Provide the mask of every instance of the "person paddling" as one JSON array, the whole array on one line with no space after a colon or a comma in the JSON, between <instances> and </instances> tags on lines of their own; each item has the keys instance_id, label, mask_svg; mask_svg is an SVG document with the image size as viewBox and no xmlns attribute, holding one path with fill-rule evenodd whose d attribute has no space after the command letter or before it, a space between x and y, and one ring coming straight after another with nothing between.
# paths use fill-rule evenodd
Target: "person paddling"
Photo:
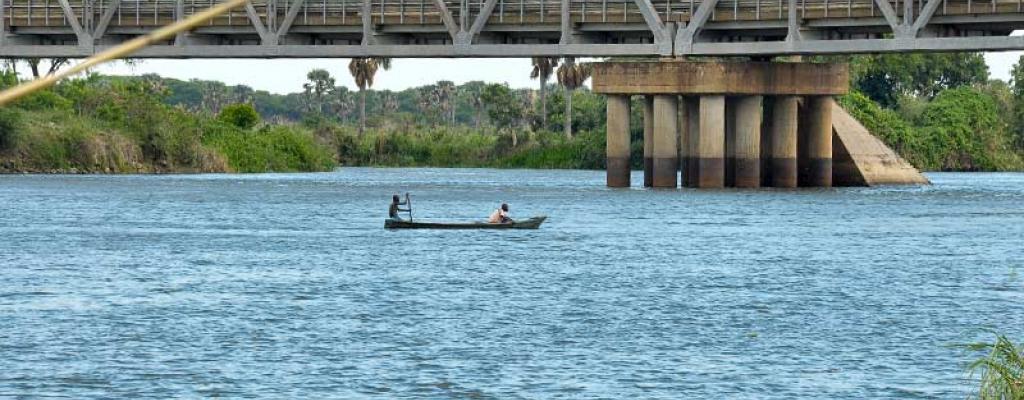
<instances>
[{"instance_id":1,"label":"person paddling","mask_svg":"<svg viewBox=\"0 0 1024 400\"><path fill-rule=\"evenodd\" d=\"M401 202L399 195L395 194L389 208L389 218L397 220L401 220L403 219L399 216L399 212L409 212L411 209L401 209L399 206L408 204L408 202Z\"/></svg>"},{"instance_id":2,"label":"person paddling","mask_svg":"<svg viewBox=\"0 0 1024 400\"><path fill-rule=\"evenodd\" d=\"M513 222L509 215L509 208L507 203L502 203L500 207L491 214L488 221L490 223L508 223Z\"/></svg>"}]
</instances>

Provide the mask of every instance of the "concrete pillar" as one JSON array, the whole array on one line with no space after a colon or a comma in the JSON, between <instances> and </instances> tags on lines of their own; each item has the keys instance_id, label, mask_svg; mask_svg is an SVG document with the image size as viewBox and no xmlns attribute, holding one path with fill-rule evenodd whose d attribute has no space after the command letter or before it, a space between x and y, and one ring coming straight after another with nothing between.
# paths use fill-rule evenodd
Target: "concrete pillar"
<instances>
[{"instance_id":1,"label":"concrete pillar","mask_svg":"<svg viewBox=\"0 0 1024 400\"><path fill-rule=\"evenodd\" d=\"M737 97L726 97L725 104L725 159L724 164L725 186L730 187L734 186L734 166L735 168L734 160L736 117L736 105Z\"/></svg>"},{"instance_id":2,"label":"concrete pillar","mask_svg":"<svg viewBox=\"0 0 1024 400\"><path fill-rule=\"evenodd\" d=\"M677 121L677 103L675 95L655 95L653 103L654 121L653 176L653 187L672 188L677 187L678 148L677 140L678 136Z\"/></svg>"},{"instance_id":3,"label":"concrete pillar","mask_svg":"<svg viewBox=\"0 0 1024 400\"><path fill-rule=\"evenodd\" d=\"M654 96L648 95L643 97L643 169L644 167L643 184L644 187L651 187L653 184L653 157L654 135Z\"/></svg>"},{"instance_id":4,"label":"concrete pillar","mask_svg":"<svg viewBox=\"0 0 1024 400\"><path fill-rule=\"evenodd\" d=\"M630 187L630 100L628 95L607 95L606 141L606 161L607 187Z\"/></svg>"},{"instance_id":5,"label":"concrete pillar","mask_svg":"<svg viewBox=\"0 0 1024 400\"><path fill-rule=\"evenodd\" d=\"M761 146L760 165L761 187L771 187L771 173L771 148L772 124L773 120L772 116L775 96L767 96L762 98Z\"/></svg>"},{"instance_id":6,"label":"concrete pillar","mask_svg":"<svg viewBox=\"0 0 1024 400\"><path fill-rule=\"evenodd\" d=\"M732 131L734 135L731 158L733 159L733 182L735 187L752 188L760 186L760 152L761 134L762 96L744 96L736 99L734 103L735 110L733 114L734 118Z\"/></svg>"},{"instance_id":7,"label":"concrete pillar","mask_svg":"<svg viewBox=\"0 0 1024 400\"><path fill-rule=\"evenodd\" d=\"M770 151L771 159L771 187L792 188L797 186L797 136L798 114L798 98L794 96L779 96L774 99L773 105L770 136L771 147Z\"/></svg>"},{"instance_id":8,"label":"concrete pillar","mask_svg":"<svg viewBox=\"0 0 1024 400\"><path fill-rule=\"evenodd\" d=\"M724 186L725 180L724 168L725 154L725 97L720 95L701 96L699 107L700 115L697 155L697 161L698 167L696 183L696 187L703 188L719 188Z\"/></svg>"},{"instance_id":9,"label":"concrete pillar","mask_svg":"<svg viewBox=\"0 0 1024 400\"><path fill-rule=\"evenodd\" d=\"M806 127L804 139L805 151L801 152L805 155L798 166L799 170L799 185L810 187L832 187L832 113L833 99L829 96L811 96L805 98L805 114Z\"/></svg>"},{"instance_id":10,"label":"concrete pillar","mask_svg":"<svg viewBox=\"0 0 1024 400\"><path fill-rule=\"evenodd\" d=\"M685 167L683 172L686 176L685 182L688 187L697 187L699 166L699 151L700 123L700 101L698 97L689 97L685 102L688 117L686 130L687 132L687 141L685 144L688 156Z\"/></svg>"},{"instance_id":11,"label":"concrete pillar","mask_svg":"<svg viewBox=\"0 0 1024 400\"><path fill-rule=\"evenodd\" d=\"M687 168L689 156L688 144L689 142L689 121L687 100L685 96L677 96L677 123L678 137L679 159L679 168L681 181L679 185L684 187L688 186Z\"/></svg>"}]
</instances>

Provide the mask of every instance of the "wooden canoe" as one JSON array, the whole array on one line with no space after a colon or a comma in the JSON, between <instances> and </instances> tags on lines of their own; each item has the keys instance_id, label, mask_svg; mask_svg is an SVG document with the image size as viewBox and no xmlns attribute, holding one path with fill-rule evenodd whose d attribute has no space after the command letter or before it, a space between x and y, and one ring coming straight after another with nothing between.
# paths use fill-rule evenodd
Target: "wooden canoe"
<instances>
[{"instance_id":1,"label":"wooden canoe","mask_svg":"<svg viewBox=\"0 0 1024 400\"><path fill-rule=\"evenodd\" d=\"M466 223L446 222L411 221L390 219L385 219L385 228L390 229L538 229L542 223L546 220L546 216L538 216L532 218L505 223L471 222Z\"/></svg>"}]
</instances>

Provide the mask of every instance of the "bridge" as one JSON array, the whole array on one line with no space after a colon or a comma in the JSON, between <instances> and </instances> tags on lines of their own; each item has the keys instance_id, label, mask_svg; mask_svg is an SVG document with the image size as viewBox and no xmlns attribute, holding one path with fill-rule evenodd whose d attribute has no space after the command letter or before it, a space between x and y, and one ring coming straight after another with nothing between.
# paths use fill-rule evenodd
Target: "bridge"
<instances>
[{"instance_id":1,"label":"bridge","mask_svg":"<svg viewBox=\"0 0 1024 400\"><path fill-rule=\"evenodd\" d=\"M1016 29L1024 29L1024 0L470 0L253 0L243 7L211 20L207 24L140 51L135 58L291 58L380 56L393 57L670 56L756 56L867 53L911 51L1005 50L1024 49L1024 37L1009 35ZM217 0L0 0L0 57L85 57L191 15L215 4Z\"/></svg>"}]
</instances>

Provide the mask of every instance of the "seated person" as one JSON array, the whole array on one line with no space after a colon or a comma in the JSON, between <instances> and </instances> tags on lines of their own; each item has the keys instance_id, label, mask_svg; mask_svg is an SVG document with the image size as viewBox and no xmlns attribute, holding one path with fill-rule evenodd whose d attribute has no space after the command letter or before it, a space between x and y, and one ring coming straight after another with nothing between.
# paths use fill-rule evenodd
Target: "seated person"
<instances>
[{"instance_id":1,"label":"seated person","mask_svg":"<svg viewBox=\"0 0 1024 400\"><path fill-rule=\"evenodd\" d=\"M508 213L509 208L507 203L502 203L500 207L491 214L488 221L490 223L508 223L513 222Z\"/></svg>"},{"instance_id":2,"label":"seated person","mask_svg":"<svg viewBox=\"0 0 1024 400\"><path fill-rule=\"evenodd\" d=\"M411 210L407 209L402 209L398 206L407 204L407 202L401 202L400 198L397 194L393 196L393 200L390 205L389 212L389 219L401 220L402 219L399 215L399 212L407 212Z\"/></svg>"}]
</instances>

